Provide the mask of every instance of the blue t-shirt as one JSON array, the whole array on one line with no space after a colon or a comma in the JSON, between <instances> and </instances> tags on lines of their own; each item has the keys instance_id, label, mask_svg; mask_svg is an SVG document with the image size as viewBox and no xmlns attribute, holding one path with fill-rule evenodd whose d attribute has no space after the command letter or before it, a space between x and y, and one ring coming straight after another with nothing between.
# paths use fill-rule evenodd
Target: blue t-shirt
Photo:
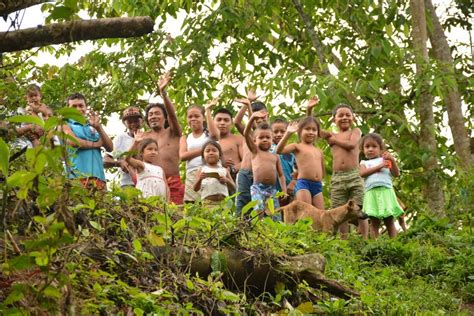
<instances>
[{"instance_id":1,"label":"blue t-shirt","mask_svg":"<svg viewBox=\"0 0 474 316\"><path fill-rule=\"evenodd\" d=\"M392 188L392 179L390 171L388 168L383 168L379 171L374 173L365 178L365 192L375 187L383 187ZM367 160L363 160L359 163L367 168L371 168L381 164L383 161L383 157Z\"/></svg>"},{"instance_id":2,"label":"blue t-shirt","mask_svg":"<svg viewBox=\"0 0 474 316\"><path fill-rule=\"evenodd\" d=\"M82 149L71 147L70 152L71 169L68 170L69 178L77 178L96 177L103 181L106 181L101 152L99 148ZM99 141L100 137L99 133L91 126L87 122L85 126L73 120L68 120L67 123L76 137L83 140L95 142Z\"/></svg>"},{"instance_id":3,"label":"blue t-shirt","mask_svg":"<svg viewBox=\"0 0 474 316\"><path fill-rule=\"evenodd\" d=\"M287 185L291 182L292 178L292 174L294 170L295 162L295 157L293 153L288 153L290 154L279 154L284 176L285 176L286 184ZM270 149L270 152L275 153L276 153L276 145L274 144L273 143ZM278 181L276 187L278 191L281 191L281 187L279 182Z\"/></svg>"}]
</instances>

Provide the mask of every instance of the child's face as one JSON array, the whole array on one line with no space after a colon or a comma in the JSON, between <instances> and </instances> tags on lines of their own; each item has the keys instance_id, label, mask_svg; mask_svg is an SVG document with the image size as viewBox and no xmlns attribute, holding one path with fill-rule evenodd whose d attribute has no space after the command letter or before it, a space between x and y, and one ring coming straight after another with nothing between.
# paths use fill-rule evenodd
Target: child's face
<instances>
[{"instance_id":1,"label":"child's face","mask_svg":"<svg viewBox=\"0 0 474 316\"><path fill-rule=\"evenodd\" d=\"M307 143L312 143L317 139L318 133L318 129L317 125L313 122L310 122L301 128L300 134L300 138L302 142Z\"/></svg>"},{"instance_id":2,"label":"child's face","mask_svg":"<svg viewBox=\"0 0 474 316\"><path fill-rule=\"evenodd\" d=\"M85 116L87 112L87 107L85 103L85 100L81 99L70 99L72 100L68 100L68 103L69 107L76 108L81 114Z\"/></svg>"},{"instance_id":3,"label":"child's face","mask_svg":"<svg viewBox=\"0 0 474 316\"><path fill-rule=\"evenodd\" d=\"M350 129L354 121L354 117L352 111L348 108L344 107L340 107L337 111L333 119L333 120L338 128L343 131Z\"/></svg>"},{"instance_id":4,"label":"child's face","mask_svg":"<svg viewBox=\"0 0 474 316\"><path fill-rule=\"evenodd\" d=\"M132 132L136 132L137 130L141 128L142 123L142 119L139 117L129 117L124 120L124 123L128 130Z\"/></svg>"},{"instance_id":5,"label":"child's face","mask_svg":"<svg viewBox=\"0 0 474 316\"><path fill-rule=\"evenodd\" d=\"M280 123L274 123L271 128L272 128L273 138L273 142L274 144L278 144L283 137L284 133L285 134L287 126L288 125L282 122L278 122Z\"/></svg>"},{"instance_id":6,"label":"child's face","mask_svg":"<svg viewBox=\"0 0 474 316\"><path fill-rule=\"evenodd\" d=\"M39 92L35 91L32 91L27 93L26 97L28 105L32 107L33 110L35 110L39 109L41 101L41 95Z\"/></svg>"},{"instance_id":7,"label":"child's face","mask_svg":"<svg viewBox=\"0 0 474 316\"><path fill-rule=\"evenodd\" d=\"M221 134L222 135L226 135L230 133L230 131L232 124L232 119L228 114L224 113L217 113L214 119L215 123Z\"/></svg>"},{"instance_id":8,"label":"child's face","mask_svg":"<svg viewBox=\"0 0 474 316\"><path fill-rule=\"evenodd\" d=\"M150 143L144 148L142 153L143 159L145 162L152 163L158 156L158 146L154 143Z\"/></svg>"},{"instance_id":9,"label":"child's face","mask_svg":"<svg viewBox=\"0 0 474 316\"><path fill-rule=\"evenodd\" d=\"M213 145L208 145L204 150L204 159L207 164L214 165L219 161L220 157L219 150Z\"/></svg>"},{"instance_id":10,"label":"child's face","mask_svg":"<svg viewBox=\"0 0 474 316\"><path fill-rule=\"evenodd\" d=\"M43 119L46 120L53 116L53 112L49 109L47 109L47 110L43 112Z\"/></svg>"},{"instance_id":11,"label":"child's face","mask_svg":"<svg viewBox=\"0 0 474 316\"><path fill-rule=\"evenodd\" d=\"M255 134L255 143L258 148L263 151L268 151L270 148L272 144L272 132L269 130L257 130Z\"/></svg>"},{"instance_id":12,"label":"child's face","mask_svg":"<svg viewBox=\"0 0 474 316\"><path fill-rule=\"evenodd\" d=\"M372 159L380 157L381 153L381 149L379 145L374 139L370 138L369 138L364 141L363 150L364 154L367 159Z\"/></svg>"},{"instance_id":13,"label":"child's face","mask_svg":"<svg viewBox=\"0 0 474 316\"><path fill-rule=\"evenodd\" d=\"M192 108L187 111L187 121L189 125L193 131L198 131L203 129L204 117L202 114L201 110L197 108Z\"/></svg>"}]
</instances>

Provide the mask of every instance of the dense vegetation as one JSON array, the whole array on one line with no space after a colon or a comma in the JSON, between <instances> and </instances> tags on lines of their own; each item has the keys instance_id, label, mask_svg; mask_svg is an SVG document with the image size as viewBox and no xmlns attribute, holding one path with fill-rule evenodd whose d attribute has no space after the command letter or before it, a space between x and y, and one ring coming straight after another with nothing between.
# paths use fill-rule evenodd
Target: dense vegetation
<instances>
[{"instance_id":1,"label":"dense vegetation","mask_svg":"<svg viewBox=\"0 0 474 316\"><path fill-rule=\"evenodd\" d=\"M399 314L416 313L472 313L474 300L473 224L474 193L472 146L472 60L468 41L455 44L445 37L450 28L473 29L469 1L454 1L446 12L435 11L431 1L288 1L184 1L127 0L101 1L63 0L42 4L47 23L70 22L85 16L96 18L150 16L155 22L155 31L139 38L96 40L93 50L74 62L58 66L37 63L33 57L45 51L58 58L76 52L79 42L1 54L0 81L1 120L16 124L27 122L42 126L46 132L41 145L15 158L14 136L1 129L0 150L1 233L0 310L1 314L42 313L110 314L123 313L265 313L270 312ZM355 233L346 241L314 232L306 220L293 225L233 217L232 209L209 210L194 205L181 209L153 200L141 200L135 191L114 190L103 194L91 194L64 177L63 163L67 157L65 148L48 146L50 137L66 117L81 120L77 112L63 108L65 97L76 90L86 94L90 105L105 117L130 105L144 106L147 93L154 91L158 75L174 67L174 79L168 91L184 127L186 105L202 103L219 93L222 105L236 111L231 102L250 85L255 86L273 115L294 119L303 113L305 99L317 94L321 100L317 113L325 129L331 126L329 111L340 101L354 106L362 132L380 132L399 162L403 175L394 183L399 197L408 205L409 230L390 241L386 237L364 243ZM222 276L231 260L225 256L226 248L244 252L259 262L283 262L290 257L318 252L326 258L325 276L360 294L348 299L338 298L299 280L281 282L259 294L233 288ZM44 122L30 117L11 117L11 112L24 105L24 87L33 82L41 84L45 102L56 110L55 117ZM201 278L190 273L190 256L211 250L211 274ZM20 10L7 18L13 24L7 33L13 34L21 21ZM181 31L169 35L169 27L183 18ZM319 143L327 158L327 168L330 175L331 157L328 146ZM413 29L427 31L423 34L413 33ZM325 178L325 196L330 182ZM427 14L418 15L423 6Z\"/></svg>"}]
</instances>

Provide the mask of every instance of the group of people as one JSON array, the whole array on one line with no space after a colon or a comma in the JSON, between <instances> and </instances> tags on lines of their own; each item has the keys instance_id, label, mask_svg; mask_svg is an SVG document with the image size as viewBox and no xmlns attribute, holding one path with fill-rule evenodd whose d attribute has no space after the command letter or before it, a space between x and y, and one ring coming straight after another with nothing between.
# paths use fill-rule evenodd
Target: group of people
<instances>
[{"instance_id":1,"label":"group of people","mask_svg":"<svg viewBox=\"0 0 474 316\"><path fill-rule=\"evenodd\" d=\"M403 214L403 210L397 200L392 183L392 176L397 177L400 173L395 157L386 151L382 138L374 132L362 137L360 129L354 127L354 114L352 108L344 103L333 108L332 119L339 132L330 132L322 129L312 113L319 101L316 96L309 100L305 117L296 122L289 123L283 118L270 119L265 104L259 101L253 91L249 91L246 98L234 100L242 105L235 119L227 108L215 108L219 100L212 100L203 107L195 104L187 108L186 118L190 131L189 135L184 135L173 104L165 91L172 78L167 73L159 81L159 90L164 103L150 103L145 110L145 116L138 107L130 107L123 111L121 118L126 128L125 133L117 135L112 142L100 123L98 115L88 109L85 97L78 93L70 95L67 100L69 107L75 108L88 119L84 124L69 119L61 130L69 136L66 142L71 153L67 170L69 177L79 179L84 186L105 189L105 168L116 167L121 171L121 187L131 186L140 189L144 197L159 196L171 203L180 204L200 201L211 207L219 204L230 196L235 196L236 211L240 214L245 206L254 200L253 207L260 216L270 216L275 220L281 220L281 214L272 211L294 199L311 204L320 209L325 209L322 184L325 173L324 153L315 145L319 138L330 144L333 160L330 197L332 208L344 205L350 199L355 200L369 216L372 236L377 238L382 220L391 238L396 236L395 219ZM27 92L28 112L45 119L53 113L42 102L39 88L30 88ZM41 134L37 127L24 126L17 128L18 135L29 138L33 146ZM358 227L360 234L366 239L369 234L369 224L367 220L359 220ZM185 182L180 178L180 161L186 162ZM347 222L339 228L343 237L347 236L350 227ZM287 143L295 132L299 140L294 143ZM365 160L359 161L360 150L365 155ZM233 125L241 135L232 134ZM108 152L103 158L101 152L102 147ZM247 114L248 120L246 126L242 121ZM142 131L145 122L149 131Z\"/></svg>"}]
</instances>

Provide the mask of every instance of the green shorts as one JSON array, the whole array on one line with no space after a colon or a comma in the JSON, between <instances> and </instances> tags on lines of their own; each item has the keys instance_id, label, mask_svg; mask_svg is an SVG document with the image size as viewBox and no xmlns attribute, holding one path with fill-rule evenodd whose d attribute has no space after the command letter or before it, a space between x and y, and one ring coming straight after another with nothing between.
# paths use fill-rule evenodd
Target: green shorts
<instances>
[{"instance_id":1,"label":"green shorts","mask_svg":"<svg viewBox=\"0 0 474 316\"><path fill-rule=\"evenodd\" d=\"M347 203L349 199L355 200L358 205L363 205L364 189L364 182L362 178L359 174L359 168L355 168L350 170L337 172L332 175L331 182L331 207L334 208L343 205Z\"/></svg>"}]
</instances>

